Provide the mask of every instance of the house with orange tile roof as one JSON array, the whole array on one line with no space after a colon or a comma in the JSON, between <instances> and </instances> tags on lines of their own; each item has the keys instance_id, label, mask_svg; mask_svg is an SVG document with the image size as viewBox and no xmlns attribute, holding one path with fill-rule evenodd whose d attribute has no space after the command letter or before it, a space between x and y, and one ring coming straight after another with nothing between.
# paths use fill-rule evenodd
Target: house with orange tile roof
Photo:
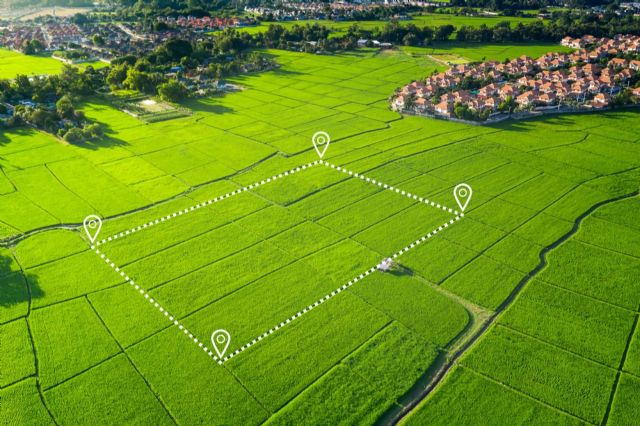
<instances>
[{"instance_id":1,"label":"house with orange tile roof","mask_svg":"<svg viewBox=\"0 0 640 426\"><path fill-rule=\"evenodd\" d=\"M505 98L513 96L521 109L539 105L541 110L569 98L575 99L582 107L604 108L610 104L610 94L620 90L622 85L629 82L640 70L640 60L627 60L621 57L612 57L618 53L623 54L640 52L640 36L621 35L611 39L588 36L577 39L566 37L563 41L569 44L579 40L578 44L587 47L571 54L559 53L548 53L534 60L524 55L502 63L495 61L473 64L461 64L417 82L407 85L393 101L392 107L401 110L407 94L412 93L416 98L414 104L417 110L433 111L447 117L452 116L455 104L462 104L476 111L494 111ZM459 90L463 79L473 79L476 83L493 80L476 91ZM439 98L439 103L433 108L434 93L441 93L445 91ZM633 88L634 99L640 102L640 90ZM601 58L607 58L606 66L601 65Z\"/></svg>"},{"instance_id":2,"label":"house with orange tile roof","mask_svg":"<svg viewBox=\"0 0 640 426\"><path fill-rule=\"evenodd\" d=\"M547 105L552 105L556 102L557 98L557 97L554 92L549 92L551 93L544 93L538 96L537 101L538 102Z\"/></svg>"},{"instance_id":3,"label":"house with orange tile roof","mask_svg":"<svg viewBox=\"0 0 640 426\"><path fill-rule=\"evenodd\" d=\"M611 98L609 94L605 93L598 93L594 98L591 104L593 107L598 108L602 108L608 106L611 100Z\"/></svg>"},{"instance_id":4,"label":"house with orange tile roof","mask_svg":"<svg viewBox=\"0 0 640 426\"><path fill-rule=\"evenodd\" d=\"M526 107L534 104L537 97L535 93L532 91L528 91L516 97L516 103L521 106Z\"/></svg>"},{"instance_id":5,"label":"house with orange tile roof","mask_svg":"<svg viewBox=\"0 0 640 426\"><path fill-rule=\"evenodd\" d=\"M453 104L445 101L444 101L436 105L434 109L436 113L449 117L451 117L451 116L453 112Z\"/></svg>"}]
</instances>

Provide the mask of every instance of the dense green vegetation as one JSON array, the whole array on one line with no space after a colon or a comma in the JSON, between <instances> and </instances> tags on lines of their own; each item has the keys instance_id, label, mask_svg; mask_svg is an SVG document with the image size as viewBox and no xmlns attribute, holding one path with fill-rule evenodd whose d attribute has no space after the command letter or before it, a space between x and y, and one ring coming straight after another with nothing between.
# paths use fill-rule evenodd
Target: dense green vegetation
<instances>
[{"instance_id":1,"label":"dense green vegetation","mask_svg":"<svg viewBox=\"0 0 640 426\"><path fill-rule=\"evenodd\" d=\"M476 17L460 16L449 14L423 13L425 14L413 15L409 19L401 21L402 24L408 25L437 27L446 25L461 26L467 25L474 26L479 26L483 24L491 27L502 21L509 21L514 25L520 23L529 23L534 20L530 18L506 17ZM376 20L344 21L316 20L302 21L304 22L288 21L277 22L277 24L288 29L296 25L304 24L324 26L333 31L334 35L343 35L354 24L363 29L368 30L381 29L389 22ZM241 29L245 32L252 34L266 31L273 22L262 22L261 24Z\"/></svg>"},{"instance_id":2,"label":"dense green vegetation","mask_svg":"<svg viewBox=\"0 0 640 426\"><path fill-rule=\"evenodd\" d=\"M64 66L60 74L31 80L27 75L18 75L12 80L0 80L0 101L6 103L15 105L12 116L4 122L9 127L17 127L23 125L29 125L35 127L64 138L67 142L75 143L98 138L103 135L102 128L98 125L86 120L83 113L75 110L74 101L82 96L90 94L101 86L102 76L91 67L83 72L70 66Z\"/></svg>"},{"instance_id":3,"label":"dense green vegetation","mask_svg":"<svg viewBox=\"0 0 640 426\"><path fill-rule=\"evenodd\" d=\"M420 424L421 419L429 418L452 407L445 402L462 401L461 395L475 394L473 402L465 398L458 410L464 413L471 409L474 417L479 407L492 407L495 417L518 411L524 417L516 423L526 423L529 415L554 407L576 419L595 424L605 423L631 425L637 411L630 401L638 397L637 354L633 336L638 334L637 322L640 299L636 284L640 273L637 251L640 228L628 221L628 214L638 208L638 196L601 207L585 219L576 235L549 254L549 264L537 278L529 283L522 294L500 318L498 324L468 354L441 387L409 420L409 424ZM472 382L492 387L494 383L502 383L504 396L496 398L490 393L469 391ZM529 407L523 407L522 395L527 395ZM623 292L625 288L635 288L635 293ZM598 250L594 254L584 250ZM562 287L572 287L570 292Z\"/></svg>"},{"instance_id":4,"label":"dense green vegetation","mask_svg":"<svg viewBox=\"0 0 640 426\"><path fill-rule=\"evenodd\" d=\"M599 202L636 191L640 182L637 111L621 111L588 115L570 115L482 127L399 115L387 109L387 98L400 83L427 75L440 66L427 56L433 49L416 48L386 52L367 50L324 56L278 51L263 51L283 66L273 71L230 78L246 90L215 97L183 101L195 113L187 117L147 125L92 96L76 106L87 118L104 126L105 134L86 145L64 145L51 136L24 127L0 133L0 239L48 227L0 250L0 336L10 336L9 351L1 351L0 366L11 365L11 375L1 377L3 412L15 422L46 422L50 412L60 424L129 419L144 423L273 424L373 421L408 403L404 396L510 294L537 262L539 251L570 230L577 217ZM62 224L79 224L88 213L105 218L100 237L110 236L317 159L309 140L320 129L333 137L325 160L453 208L452 187L465 180L475 191L464 218L398 258L400 268L389 274L374 272L220 366L94 253L81 229L56 228ZM213 329L226 328L232 336L229 352L237 349L452 217L449 213L319 165L110 241L99 248L206 345ZM637 393L639 334L630 340L638 305L637 197L596 210L574 238L549 253L549 266L538 276L410 421L477 422L486 415L519 423L541 419L549 423L601 422L617 382L609 420L623 423L632 417ZM471 50L456 46L456 55L502 60L507 53L534 54L545 47L531 45L493 46ZM627 343L631 343L622 373L618 372Z\"/></svg>"},{"instance_id":5,"label":"dense green vegetation","mask_svg":"<svg viewBox=\"0 0 640 426\"><path fill-rule=\"evenodd\" d=\"M75 110L75 104L96 93L110 90L117 92L128 90L139 94L156 95L164 101L179 101L195 94L195 90L189 90L183 81L176 76L170 77L168 71L177 69L179 75L194 71L206 63L208 68L199 75L204 80L224 77L241 72L260 71L275 67L275 63L258 52L246 50L250 46L238 38L224 35L213 39L208 38L203 42L193 43L173 37L158 46L155 50L141 58L131 55L115 59L108 70L97 70L90 66L83 70L65 64L59 74L45 75L34 78L22 73L11 79L0 79L0 112L4 114L8 112L6 105L14 107L9 118L1 121L0 125L8 127L30 126L54 134L70 143L78 143L92 141L102 136L104 132L103 127L88 120L83 113ZM188 115L189 110L172 108L172 111L148 114L143 111L136 115L148 122ZM200 96L218 92L218 81L209 81L198 90ZM122 110L135 111L135 105L128 106L119 96L111 96Z\"/></svg>"},{"instance_id":6,"label":"dense green vegetation","mask_svg":"<svg viewBox=\"0 0 640 426\"><path fill-rule=\"evenodd\" d=\"M303 25L294 22L271 24L267 28L258 26L242 31L253 35L253 43L258 46L269 47L290 48L291 42L312 41L322 44L322 50L333 50L353 47L358 39L374 39L385 42L415 46L429 45L433 42L448 40L454 38L458 41L465 41L489 43L558 41L565 36L580 36L587 34L612 37L616 34L636 34L640 32L640 18L631 15L621 16L612 13L601 16L588 13L563 11L554 13L551 19L543 21L535 19L506 17L490 17L490 18L459 16L444 14L431 14L415 16L409 21L393 21L385 23L374 21L352 22L308 21Z\"/></svg>"}]
</instances>

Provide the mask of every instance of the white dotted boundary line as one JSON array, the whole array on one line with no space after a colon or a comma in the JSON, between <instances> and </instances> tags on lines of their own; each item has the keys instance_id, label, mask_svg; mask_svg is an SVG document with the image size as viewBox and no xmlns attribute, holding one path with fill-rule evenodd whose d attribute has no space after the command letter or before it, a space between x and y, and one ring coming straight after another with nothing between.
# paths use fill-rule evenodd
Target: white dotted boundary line
<instances>
[{"instance_id":1,"label":"white dotted boundary line","mask_svg":"<svg viewBox=\"0 0 640 426\"><path fill-rule=\"evenodd\" d=\"M167 215L118 233L114 234L99 241L94 242L96 246L102 245L106 243L129 235L136 232L167 221L220 201L274 181L301 171L305 170L321 163L321 160L317 160L274 175L271 177L258 181L225 194L174 212Z\"/></svg>"},{"instance_id":2,"label":"white dotted boundary line","mask_svg":"<svg viewBox=\"0 0 640 426\"><path fill-rule=\"evenodd\" d=\"M451 213L457 216L462 214L455 210L446 206L427 199L384 183L372 178L368 177L363 174L354 172L345 168L326 161L322 161L322 164L326 166L354 177L359 178L364 181L378 186L380 187L407 197L409 198L442 210L446 212Z\"/></svg>"},{"instance_id":3,"label":"white dotted boundary line","mask_svg":"<svg viewBox=\"0 0 640 426\"><path fill-rule=\"evenodd\" d=\"M195 336L179 321L167 310L162 306L147 292L137 284L121 269L117 266L103 253L93 244L90 248L101 258L133 288L151 304L158 309L161 314L176 326L200 348L209 356L220 365L222 365L222 360L217 356L201 341Z\"/></svg>"},{"instance_id":4,"label":"white dotted boundary line","mask_svg":"<svg viewBox=\"0 0 640 426\"><path fill-rule=\"evenodd\" d=\"M442 205L386 184L326 161L316 160L235 190L225 194L181 210L103 239L95 243L91 248L102 259L132 287L170 321L175 325L207 354L220 365L239 354L281 328L323 303L377 270L379 263L348 282L267 331L222 359L217 356L182 324L143 289L137 284L122 270L96 247L111 241L182 215L262 185L317 165L322 164L336 170L391 191L456 215L455 217L392 255L394 259L435 235L460 219L464 214Z\"/></svg>"},{"instance_id":5,"label":"white dotted boundary line","mask_svg":"<svg viewBox=\"0 0 640 426\"><path fill-rule=\"evenodd\" d=\"M382 262L381 262L367 270L318 300L293 315L242 346L232 353L223 358L220 362L226 362L267 337L300 317L353 285L375 271L380 267ZM391 257L395 259L404 253L419 245L461 219L465 215L461 213L454 218L448 221L395 253Z\"/></svg>"}]
</instances>

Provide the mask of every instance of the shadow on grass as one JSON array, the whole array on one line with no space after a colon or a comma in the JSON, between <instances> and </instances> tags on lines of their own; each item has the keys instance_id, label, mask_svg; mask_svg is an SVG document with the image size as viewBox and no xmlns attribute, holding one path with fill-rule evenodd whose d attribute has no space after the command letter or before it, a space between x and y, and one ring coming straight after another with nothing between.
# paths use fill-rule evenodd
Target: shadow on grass
<instances>
[{"instance_id":1,"label":"shadow on grass","mask_svg":"<svg viewBox=\"0 0 640 426\"><path fill-rule=\"evenodd\" d=\"M462 42L453 40L447 41L435 41L425 47L439 50L470 49L489 48L493 47L500 48L537 46L553 48L559 48L558 44L551 42L527 42L507 41L502 43L496 42L489 43L485 42L478 42L466 41Z\"/></svg>"},{"instance_id":2,"label":"shadow on grass","mask_svg":"<svg viewBox=\"0 0 640 426\"><path fill-rule=\"evenodd\" d=\"M7 134L12 134L20 136L26 136L31 135L34 130L28 127L22 126L20 127L12 127L8 129L4 128L0 131L0 146L10 143L13 140Z\"/></svg>"},{"instance_id":3,"label":"shadow on grass","mask_svg":"<svg viewBox=\"0 0 640 426\"><path fill-rule=\"evenodd\" d=\"M128 142L109 136L106 130L104 136L96 140L90 140L80 143L73 145L82 148L91 150L106 149L115 147L128 146L129 144Z\"/></svg>"},{"instance_id":4,"label":"shadow on grass","mask_svg":"<svg viewBox=\"0 0 640 426\"><path fill-rule=\"evenodd\" d=\"M574 121L566 118L565 116L559 115L546 115L539 117L533 117L521 120L512 119L499 123L490 124L486 127L503 130L518 132L535 130L537 122L544 121L545 123L559 126L572 124Z\"/></svg>"},{"instance_id":5,"label":"shadow on grass","mask_svg":"<svg viewBox=\"0 0 640 426\"><path fill-rule=\"evenodd\" d=\"M275 68L269 72L276 75L283 76L301 75L308 74L302 72L285 69L281 68L283 67L277 67L279 68Z\"/></svg>"},{"instance_id":6,"label":"shadow on grass","mask_svg":"<svg viewBox=\"0 0 640 426\"><path fill-rule=\"evenodd\" d=\"M236 83L240 83L251 80L258 76L266 74L280 76L308 75L308 73L298 71L294 71L289 69L284 69L280 66L267 71L254 72L237 75L230 78L229 81Z\"/></svg>"},{"instance_id":7,"label":"shadow on grass","mask_svg":"<svg viewBox=\"0 0 640 426\"><path fill-rule=\"evenodd\" d=\"M408 276L410 277L414 275L414 271L407 267L400 264L397 264L389 271L387 273L393 276L399 277L404 276Z\"/></svg>"},{"instance_id":8,"label":"shadow on grass","mask_svg":"<svg viewBox=\"0 0 640 426\"><path fill-rule=\"evenodd\" d=\"M100 126L103 132L103 136L97 139L93 140L88 140L83 142L77 143L72 144L77 147L91 150L106 149L116 147L128 146L129 143L120 139L113 137L116 132L107 124L99 122L95 122Z\"/></svg>"},{"instance_id":9,"label":"shadow on grass","mask_svg":"<svg viewBox=\"0 0 640 426\"><path fill-rule=\"evenodd\" d=\"M195 112L201 112L214 114L219 115L233 113L234 109L228 107L221 104L216 101L216 99L222 99L224 96L215 96L201 99L191 100L187 102L183 102L182 105L190 109Z\"/></svg>"},{"instance_id":10,"label":"shadow on grass","mask_svg":"<svg viewBox=\"0 0 640 426\"><path fill-rule=\"evenodd\" d=\"M543 114L539 116L529 117L522 119L510 119L502 122L485 125L486 127L495 129L520 132L522 131L539 130L535 123L542 122L546 125L551 125L559 127L558 131L567 130L580 130L581 128L590 127L589 125L585 126L576 125L579 116L586 116L597 115L599 119L616 121L628 118L623 113L627 111L632 111L632 108L619 108L621 109L601 111L597 110L592 110L573 112L563 112L555 114ZM584 121L584 117L579 119Z\"/></svg>"},{"instance_id":11,"label":"shadow on grass","mask_svg":"<svg viewBox=\"0 0 640 426\"><path fill-rule=\"evenodd\" d=\"M103 131L104 135L98 139L71 144L74 146L94 150L105 148L109 148L117 146L126 146L128 143L119 139L110 136L108 135L116 133L111 128L111 127L103 123L96 123L100 125ZM25 126L21 126L19 127L11 128L6 131L0 132L0 147L1 147L10 143L17 143L7 135L27 136L31 136L40 131L61 143L61 139L55 135L43 130L37 130L33 128Z\"/></svg>"},{"instance_id":12,"label":"shadow on grass","mask_svg":"<svg viewBox=\"0 0 640 426\"><path fill-rule=\"evenodd\" d=\"M39 286L37 276L31 273L24 274L20 271L16 271L12 267L16 261L10 256L0 255L0 308L6 308L23 303L28 302L32 298L38 298L45 295Z\"/></svg>"}]
</instances>

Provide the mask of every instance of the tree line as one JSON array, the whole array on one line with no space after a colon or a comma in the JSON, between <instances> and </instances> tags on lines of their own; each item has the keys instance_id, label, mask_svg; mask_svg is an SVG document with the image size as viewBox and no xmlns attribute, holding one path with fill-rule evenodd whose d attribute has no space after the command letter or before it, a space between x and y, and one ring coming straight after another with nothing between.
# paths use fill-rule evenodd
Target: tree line
<instances>
[{"instance_id":1,"label":"tree line","mask_svg":"<svg viewBox=\"0 0 640 426\"><path fill-rule=\"evenodd\" d=\"M427 26L418 26L412 23L404 24L394 20L379 28L367 29L355 24L349 27L344 35L336 36L327 26L316 24L285 26L271 23L265 32L250 35L245 32L228 29L214 36L215 44L229 48L272 48L314 51L325 51L348 50L357 47L358 40L375 40L397 44L416 46L427 46L435 42L447 41L452 39L463 42L480 42L489 43L557 41L568 35L576 37L589 34L599 37L611 37L618 33L633 34L640 34L640 18L629 15L623 16L612 14L595 15L586 13L566 12L553 13L552 19L513 24L507 20L499 22L491 28L485 24L476 27L468 26L456 27L450 24L435 27Z\"/></svg>"},{"instance_id":2,"label":"tree line","mask_svg":"<svg viewBox=\"0 0 640 426\"><path fill-rule=\"evenodd\" d=\"M109 68L97 70L90 66L83 71L65 64L60 74L56 75L29 77L25 75L18 75L14 80L0 80L0 114L7 115L9 105L15 105L13 115L0 123L11 127L23 125L29 125L56 135L71 143L77 143L98 138L103 134L100 126L87 119L82 112L74 108L86 97L92 95L108 86L111 90L128 89L155 96L168 101L179 101L191 95L194 91L187 88L181 77L191 71L195 71L210 79L218 79L245 71L258 71L275 67L275 62L264 54L246 49L252 45L246 35L224 33L222 37L193 42L175 38L167 40L151 52L141 57L130 55L113 60ZM176 72L169 72L175 68Z\"/></svg>"},{"instance_id":3,"label":"tree line","mask_svg":"<svg viewBox=\"0 0 640 426\"><path fill-rule=\"evenodd\" d=\"M77 111L75 106L83 97L92 93L103 85L104 74L89 67L83 73L74 67L64 65L61 74L30 78L25 75L18 75L14 80L0 80L0 113L7 113L7 108L4 103L15 105L14 114L4 123L10 127L29 125L56 135L71 143L76 143L97 138L103 135L101 127L87 119L81 111Z\"/></svg>"},{"instance_id":4,"label":"tree line","mask_svg":"<svg viewBox=\"0 0 640 426\"><path fill-rule=\"evenodd\" d=\"M275 67L276 62L259 52L249 50L252 45L249 34L226 30L217 37L210 37L200 41L192 42L176 38L169 39L154 50L141 58L131 55L122 57L112 61L110 69L105 81L112 90L121 89L129 89L152 95L158 95L163 99L169 101L180 101L189 95L187 88L180 78L192 71L210 80L219 80L242 72L267 70ZM166 76L174 69L175 78Z\"/></svg>"}]
</instances>

